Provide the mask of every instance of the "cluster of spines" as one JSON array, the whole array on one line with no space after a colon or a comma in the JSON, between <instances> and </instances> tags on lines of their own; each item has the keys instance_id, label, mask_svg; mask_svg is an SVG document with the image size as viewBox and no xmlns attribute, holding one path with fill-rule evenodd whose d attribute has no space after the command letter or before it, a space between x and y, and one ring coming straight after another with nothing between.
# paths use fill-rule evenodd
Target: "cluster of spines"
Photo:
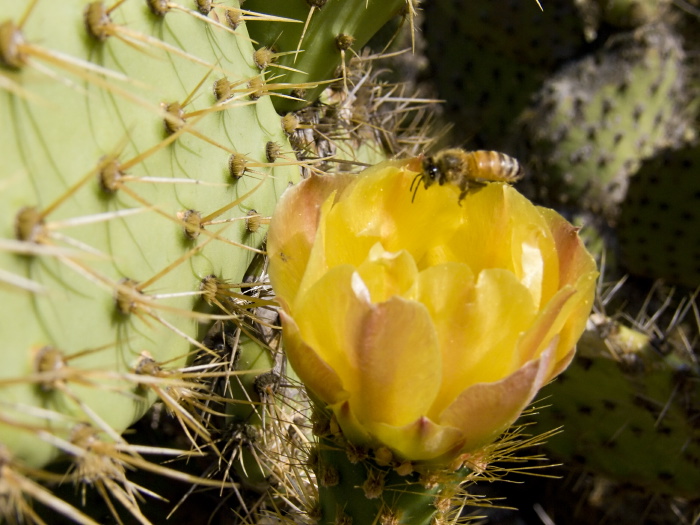
<instances>
[{"instance_id":1,"label":"cluster of spines","mask_svg":"<svg viewBox=\"0 0 700 525\"><path fill-rule=\"evenodd\" d=\"M403 16L412 24L417 2L413 0L394 0L373 3L362 0L314 0L268 3L263 0L248 0L246 7L255 10L263 10L277 16L300 20L304 23L282 29L259 25L250 28L251 36L262 45L270 59L264 62L269 65L273 60L281 78L289 86L287 99L278 98L275 102L279 111L288 111L298 109L317 99L326 83L335 78L343 78L347 89L347 77L346 62L359 51L382 26L397 15Z\"/></svg>"}]
</instances>

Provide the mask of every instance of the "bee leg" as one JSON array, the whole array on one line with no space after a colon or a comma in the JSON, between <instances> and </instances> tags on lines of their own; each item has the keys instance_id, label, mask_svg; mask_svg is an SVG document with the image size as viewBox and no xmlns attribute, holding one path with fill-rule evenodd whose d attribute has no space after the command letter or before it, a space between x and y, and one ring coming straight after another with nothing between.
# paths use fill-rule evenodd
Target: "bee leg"
<instances>
[{"instance_id":1,"label":"bee leg","mask_svg":"<svg viewBox=\"0 0 700 525\"><path fill-rule=\"evenodd\" d=\"M462 206L462 202L463 200L469 192L469 188L462 190L459 195L458 202L459 206Z\"/></svg>"}]
</instances>

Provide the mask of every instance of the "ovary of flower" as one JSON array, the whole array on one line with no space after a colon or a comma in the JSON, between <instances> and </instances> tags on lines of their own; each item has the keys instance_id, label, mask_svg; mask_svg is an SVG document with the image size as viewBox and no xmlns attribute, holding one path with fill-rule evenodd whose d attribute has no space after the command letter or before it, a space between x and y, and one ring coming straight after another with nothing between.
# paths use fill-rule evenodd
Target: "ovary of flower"
<instances>
[{"instance_id":1,"label":"ovary of flower","mask_svg":"<svg viewBox=\"0 0 700 525\"><path fill-rule=\"evenodd\" d=\"M388 447L397 457L412 461L444 462L489 443L514 422L542 386L567 366L590 311L597 273L594 262L581 243L576 229L553 211L536 207L507 184L494 183L467 195L460 205L450 187L433 186L412 204L409 187L416 174L413 161L392 161L370 168L358 176L315 176L286 191L273 215L268 238L271 280L281 306L286 352L293 367L318 402L332 410L347 440L370 447Z\"/></svg>"}]
</instances>

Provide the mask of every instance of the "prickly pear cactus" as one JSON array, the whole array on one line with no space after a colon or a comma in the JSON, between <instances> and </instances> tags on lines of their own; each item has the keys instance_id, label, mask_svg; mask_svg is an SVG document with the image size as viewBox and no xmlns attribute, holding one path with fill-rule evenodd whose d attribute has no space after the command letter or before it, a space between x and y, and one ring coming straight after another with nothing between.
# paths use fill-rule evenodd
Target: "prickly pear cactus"
<instances>
[{"instance_id":1,"label":"prickly pear cactus","mask_svg":"<svg viewBox=\"0 0 700 525\"><path fill-rule=\"evenodd\" d=\"M297 441L284 438L308 404L298 386L279 409L277 383L291 377L280 368L279 355L260 334L275 328L277 320L256 314L272 305L242 279L253 258L263 253L267 218L284 189L299 178L301 168L319 172L334 155L361 166L402 151L396 137L411 100L375 119L383 88L366 68L359 77L349 59L386 19L408 4L403 0L365 10L365 2L298 3L299 19L275 15L276 2L214 4L199 0L191 5L159 0L123 0L110 5L98 1L70 0L55 5L37 0L0 6L0 210L0 268L2 367L0 374L0 521L44 523L47 508L79 523L96 523L101 511L90 507L92 493L118 522L123 508L142 524L150 521L140 506L139 493L154 494L129 479L133 470L224 490L241 486L255 494L274 493L264 505L237 494L241 508L229 512L252 524L288 505L313 513L311 471L299 466L301 483L286 483L290 464L304 465L308 447L301 430ZM156 401L193 447L193 452L133 444L121 433ZM305 100L315 101L323 81L333 81L339 63L345 63L343 85L328 94L323 115L314 110L281 119L270 100L281 91L305 90ZM279 43L305 44L294 78L276 79L286 55L252 40L247 29L257 28L262 34L286 34ZM140 455L205 454L215 454L218 466L185 473ZM51 490L56 483L77 485L79 496L70 506ZM330 54L320 36L329 27L344 33ZM430 140L423 127L417 139L405 135L413 148ZM212 336L211 322L224 327L218 339ZM377 146L379 131L391 148ZM216 471L224 480L204 479Z\"/></svg>"},{"instance_id":2,"label":"prickly pear cactus","mask_svg":"<svg viewBox=\"0 0 700 525\"><path fill-rule=\"evenodd\" d=\"M618 204L625 198L629 177L636 172L644 158L650 157L661 149L682 144L692 132L692 114L688 109L687 71L684 65L684 54L679 36L664 24L655 24L611 38L602 50L568 66L546 82L532 108L522 114L522 134L528 139L530 152L528 162L539 168L534 173L541 197L552 203L570 203L574 206L602 213L614 220L618 212Z\"/></svg>"},{"instance_id":3,"label":"prickly pear cactus","mask_svg":"<svg viewBox=\"0 0 700 525\"><path fill-rule=\"evenodd\" d=\"M563 425L565 430L548 441L548 447L555 456L571 465L582 464L586 469L622 482L632 483L660 494L693 497L700 492L700 446L694 421L700 408L697 385L699 371L691 351L687 347L661 352L649 335L595 314L579 345L579 355L573 366L541 394L555 400L554 406L542 410L538 419L545 429Z\"/></svg>"},{"instance_id":4,"label":"prickly pear cactus","mask_svg":"<svg viewBox=\"0 0 700 525\"><path fill-rule=\"evenodd\" d=\"M212 274L221 282L238 283L262 241L264 229L252 233L245 227L248 212L269 215L279 194L299 176L287 138L268 97L261 95L262 81L244 25L235 31L226 24L226 14L235 7L198 8L168 2L129 0L110 5L98 1L68 0L61 2L4 2L0 8L0 210L0 310L3 366L0 375L0 442L4 460L39 468L63 452L82 459L93 442L104 440L123 445L120 435L159 396L175 413L184 387L177 372L195 351L207 351L200 342L203 322L239 316L223 290L205 286ZM208 430L183 416L191 436L207 439ZM278 145L279 154L270 159L270 144ZM213 88L226 84L225 93ZM210 304L226 304L215 311Z\"/></svg>"}]
</instances>

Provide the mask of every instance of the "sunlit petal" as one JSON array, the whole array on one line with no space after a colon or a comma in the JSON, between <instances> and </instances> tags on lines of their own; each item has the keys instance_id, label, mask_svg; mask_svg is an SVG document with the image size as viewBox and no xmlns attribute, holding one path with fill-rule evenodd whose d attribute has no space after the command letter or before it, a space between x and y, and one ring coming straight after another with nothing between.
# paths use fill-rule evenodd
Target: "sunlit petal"
<instances>
[{"instance_id":1,"label":"sunlit petal","mask_svg":"<svg viewBox=\"0 0 700 525\"><path fill-rule=\"evenodd\" d=\"M358 268L358 272L370 292L371 300L376 303L383 302L394 296L402 296L413 286L418 274L414 259L405 251L395 253L384 251L380 244L376 244L370 251L367 258Z\"/></svg>"},{"instance_id":2,"label":"sunlit petal","mask_svg":"<svg viewBox=\"0 0 700 525\"><path fill-rule=\"evenodd\" d=\"M428 411L439 390L442 378L441 354L435 329L427 310L422 304L395 297L374 306L357 333L354 355L359 380L349 404L361 422L384 422L393 426L402 426L415 420Z\"/></svg>"}]
</instances>

